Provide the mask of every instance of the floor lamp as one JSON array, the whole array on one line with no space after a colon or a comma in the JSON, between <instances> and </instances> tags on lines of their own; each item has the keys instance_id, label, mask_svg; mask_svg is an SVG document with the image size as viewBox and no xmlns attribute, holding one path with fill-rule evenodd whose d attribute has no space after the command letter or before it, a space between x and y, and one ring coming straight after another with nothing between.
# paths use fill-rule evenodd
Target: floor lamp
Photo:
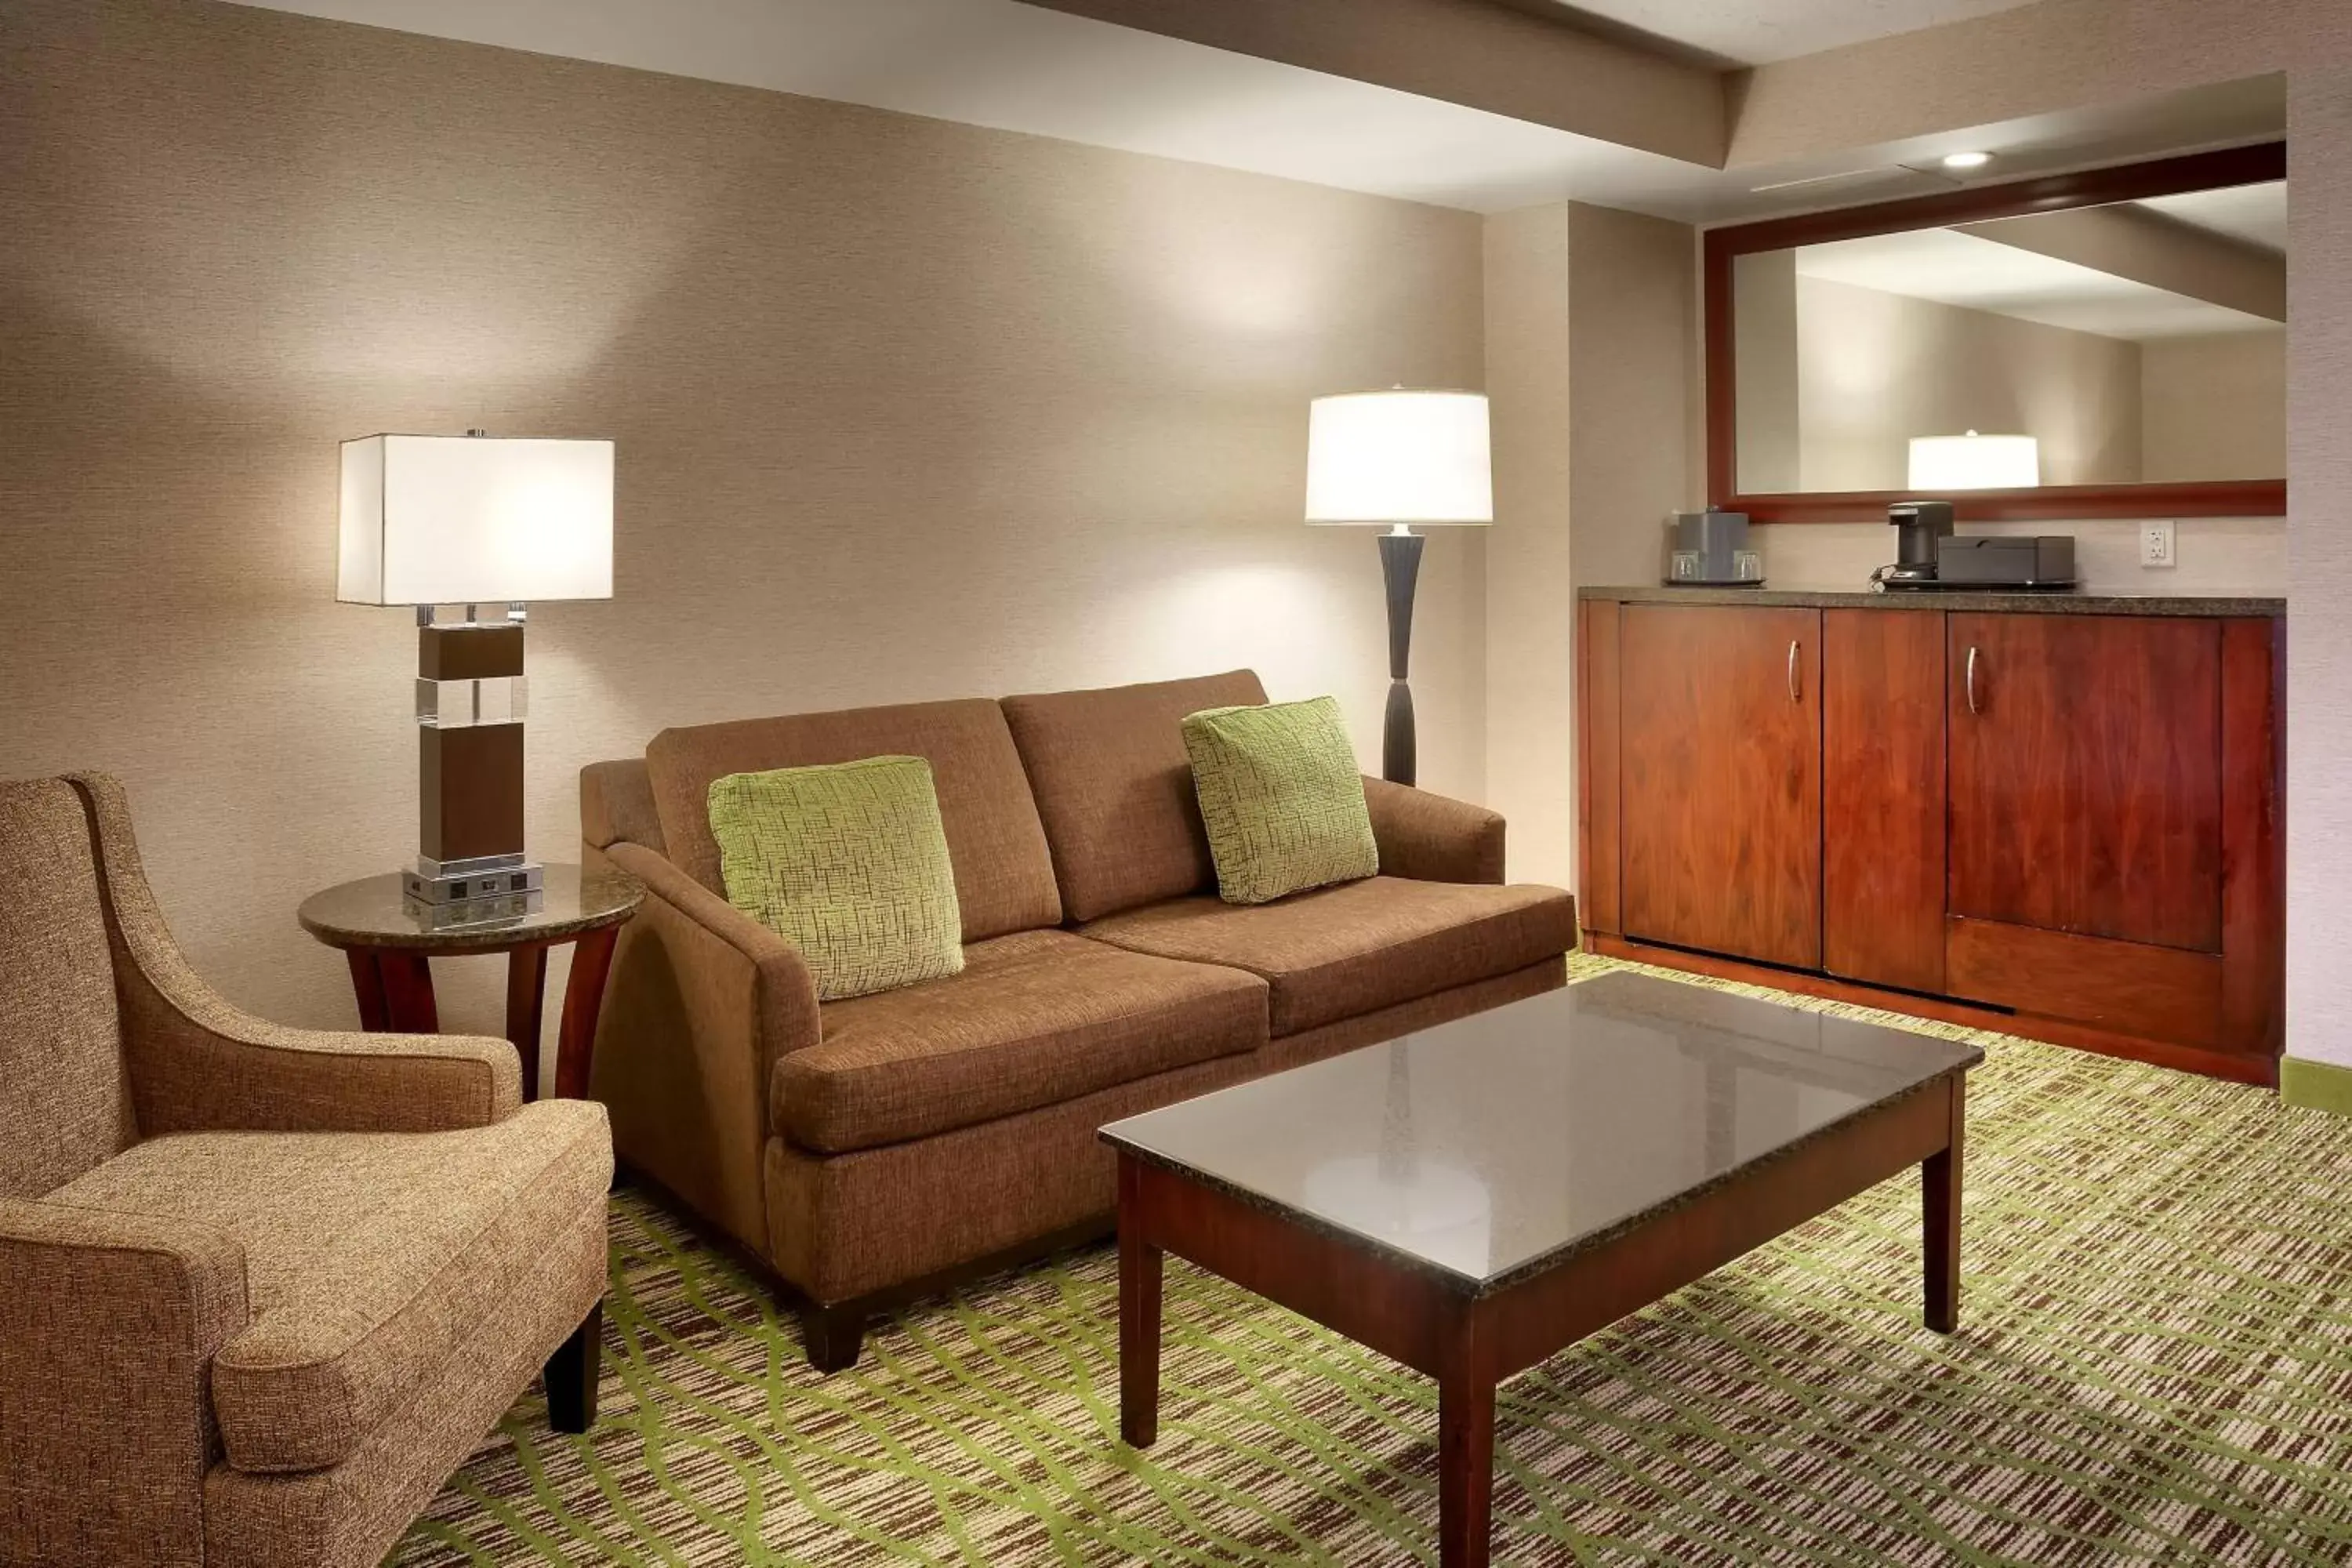
<instances>
[{"instance_id":1,"label":"floor lamp","mask_svg":"<svg viewBox=\"0 0 2352 1568\"><path fill-rule=\"evenodd\" d=\"M1415 722L1408 674L1413 598L1424 540L1412 525L1487 524L1493 521L1487 398L1481 393L1395 389L1323 396L1311 402L1306 521L1311 524L1385 524L1391 531L1378 540L1386 590L1391 679L1383 722L1383 777L1410 786L1417 779Z\"/></svg>"}]
</instances>

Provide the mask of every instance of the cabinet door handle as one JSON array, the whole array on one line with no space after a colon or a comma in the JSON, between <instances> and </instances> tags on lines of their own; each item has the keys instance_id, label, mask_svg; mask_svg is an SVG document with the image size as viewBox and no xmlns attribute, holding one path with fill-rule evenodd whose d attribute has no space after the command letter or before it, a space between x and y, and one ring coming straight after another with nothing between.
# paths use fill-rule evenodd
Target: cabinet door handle
<instances>
[{"instance_id":1,"label":"cabinet door handle","mask_svg":"<svg viewBox=\"0 0 2352 1568\"><path fill-rule=\"evenodd\" d=\"M1789 646L1787 670L1788 689L1792 702L1801 702L1801 641L1793 638Z\"/></svg>"},{"instance_id":2,"label":"cabinet door handle","mask_svg":"<svg viewBox=\"0 0 2352 1568\"><path fill-rule=\"evenodd\" d=\"M1965 673L1965 687L1969 710L1972 716L1980 713L1977 677L1979 659L1979 648L1972 645L1968 651Z\"/></svg>"}]
</instances>

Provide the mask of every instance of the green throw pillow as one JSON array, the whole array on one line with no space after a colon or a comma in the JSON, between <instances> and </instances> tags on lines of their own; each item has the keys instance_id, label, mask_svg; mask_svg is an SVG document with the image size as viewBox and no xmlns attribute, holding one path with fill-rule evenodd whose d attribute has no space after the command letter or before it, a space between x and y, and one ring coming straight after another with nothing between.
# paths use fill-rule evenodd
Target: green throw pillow
<instances>
[{"instance_id":1,"label":"green throw pillow","mask_svg":"<svg viewBox=\"0 0 2352 1568\"><path fill-rule=\"evenodd\" d=\"M1185 717L1181 725L1223 900L1234 904L1258 904L1307 889L1370 877L1378 871L1378 853L1356 759L1336 700L1324 697L1305 701L1210 710Z\"/></svg>"},{"instance_id":2,"label":"green throw pillow","mask_svg":"<svg viewBox=\"0 0 2352 1568\"><path fill-rule=\"evenodd\" d=\"M709 813L729 902L795 944L809 963L821 1000L838 1000L957 973L963 967L959 902L929 763L919 757L883 756L839 764L799 767L720 777L708 790Z\"/></svg>"}]
</instances>

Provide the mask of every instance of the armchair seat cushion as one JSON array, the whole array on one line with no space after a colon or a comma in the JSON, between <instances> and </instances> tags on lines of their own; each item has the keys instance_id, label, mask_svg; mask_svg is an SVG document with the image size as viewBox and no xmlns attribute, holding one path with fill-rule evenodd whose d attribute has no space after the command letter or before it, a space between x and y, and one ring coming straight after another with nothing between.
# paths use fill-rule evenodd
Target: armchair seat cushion
<instances>
[{"instance_id":1,"label":"armchair seat cushion","mask_svg":"<svg viewBox=\"0 0 2352 1568\"><path fill-rule=\"evenodd\" d=\"M1577 942L1574 901L1567 892L1543 886L1430 882L1380 876L1245 908L1204 896L1169 900L1094 921L1081 929L1086 936L1139 952L1250 971L1271 987L1271 1035L1279 1037L1502 974L1566 953Z\"/></svg>"},{"instance_id":2,"label":"armchair seat cushion","mask_svg":"<svg viewBox=\"0 0 2352 1568\"><path fill-rule=\"evenodd\" d=\"M462 1359L480 1322L506 1310L506 1293L551 1247L578 1245L583 1214L602 1214L613 1166L604 1109L593 1102L555 1100L533 1104L487 1128L421 1133L199 1132L161 1137L140 1143L48 1194L45 1202L192 1220L231 1237L245 1251L250 1322L213 1358L211 1395L226 1459L235 1469L257 1473L310 1470L340 1464L412 1393Z\"/></svg>"},{"instance_id":3,"label":"armchair seat cushion","mask_svg":"<svg viewBox=\"0 0 2352 1568\"><path fill-rule=\"evenodd\" d=\"M1168 961L1051 931L1031 931L970 945L961 974L824 1005L823 1040L782 1058L772 1073L772 1123L804 1150L835 1154L934 1134L1063 1101L1200 1061L1254 1049L1267 1037L1265 983L1240 970Z\"/></svg>"}]
</instances>

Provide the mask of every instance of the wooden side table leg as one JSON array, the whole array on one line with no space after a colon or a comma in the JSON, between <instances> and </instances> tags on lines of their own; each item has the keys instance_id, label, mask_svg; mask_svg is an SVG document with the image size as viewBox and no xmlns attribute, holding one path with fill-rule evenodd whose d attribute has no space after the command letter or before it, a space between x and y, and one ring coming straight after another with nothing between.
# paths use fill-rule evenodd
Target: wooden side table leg
<instances>
[{"instance_id":1,"label":"wooden side table leg","mask_svg":"<svg viewBox=\"0 0 2352 1568\"><path fill-rule=\"evenodd\" d=\"M361 1026L365 1032L389 1032L391 1025L383 982L374 950L356 947L344 950L352 982Z\"/></svg>"},{"instance_id":2,"label":"wooden side table leg","mask_svg":"<svg viewBox=\"0 0 2352 1568\"><path fill-rule=\"evenodd\" d=\"M1950 1129L1948 1147L1922 1163L1925 1326L1941 1334L1956 1331L1959 1294L1959 1259L1962 1199L1965 1079L1956 1074L1950 1081Z\"/></svg>"},{"instance_id":3,"label":"wooden side table leg","mask_svg":"<svg viewBox=\"0 0 2352 1568\"><path fill-rule=\"evenodd\" d=\"M1161 1342L1163 1250L1142 1240L1139 1171L1131 1156L1122 1153L1119 1162L1119 1345L1122 1439L1141 1449L1156 1442Z\"/></svg>"},{"instance_id":4,"label":"wooden side table leg","mask_svg":"<svg viewBox=\"0 0 2352 1568\"><path fill-rule=\"evenodd\" d=\"M539 1098L539 1074L547 948L536 946L509 952L505 1019L506 1037L515 1046L520 1057L522 1097L527 1103Z\"/></svg>"},{"instance_id":5,"label":"wooden side table leg","mask_svg":"<svg viewBox=\"0 0 2352 1568\"><path fill-rule=\"evenodd\" d=\"M581 935L575 946L561 1017L555 1070L554 1095L577 1100L588 1095L596 1027L618 932L614 926Z\"/></svg>"},{"instance_id":6,"label":"wooden side table leg","mask_svg":"<svg viewBox=\"0 0 2352 1568\"><path fill-rule=\"evenodd\" d=\"M424 953L398 948L377 949L376 957L386 1008L387 1028L393 1032L431 1034L439 1032L437 1011L428 959Z\"/></svg>"},{"instance_id":7,"label":"wooden side table leg","mask_svg":"<svg viewBox=\"0 0 2352 1568\"><path fill-rule=\"evenodd\" d=\"M1491 1501L1496 1382L1485 1344L1485 1331L1474 1308L1464 1312L1445 1352L1439 1380L1439 1558L1441 1568L1485 1568L1490 1559Z\"/></svg>"}]
</instances>

